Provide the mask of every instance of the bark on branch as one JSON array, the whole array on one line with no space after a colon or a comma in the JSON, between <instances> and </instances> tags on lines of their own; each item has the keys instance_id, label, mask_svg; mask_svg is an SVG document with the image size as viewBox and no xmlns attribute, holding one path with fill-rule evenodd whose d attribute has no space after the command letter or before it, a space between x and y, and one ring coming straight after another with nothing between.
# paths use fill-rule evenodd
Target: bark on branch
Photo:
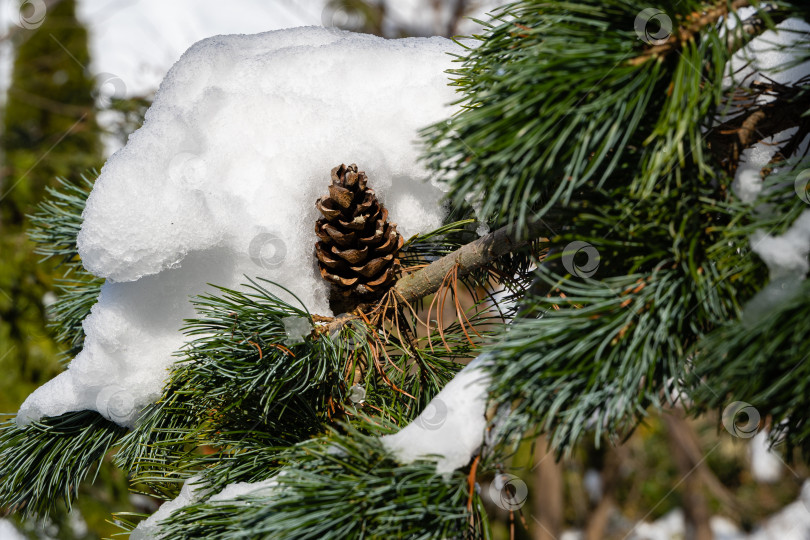
<instances>
[{"instance_id":1,"label":"bark on branch","mask_svg":"<svg viewBox=\"0 0 810 540\"><path fill-rule=\"evenodd\" d=\"M398 280L394 286L399 299L409 302L413 302L438 290L447 274L458 265L458 277L464 277L473 271L506 254L514 251L528 244L530 240L541 236L546 228L541 221L529 222L527 233L520 238L516 233L515 226L506 226L480 238L466 245L423 268Z\"/></svg>"},{"instance_id":2,"label":"bark on branch","mask_svg":"<svg viewBox=\"0 0 810 540\"><path fill-rule=\"evenodd\" d=\"M456 266L458 277L463 277L485 266L495 259L524 247L533 240L542 236L548 229L542 220L530 221L521 235L514 225L505 226L470 243L418 270L399 279L392 288L398 300L411 303L438 291L448 273ZM338 315L325 326L325 331L331 334L339 329L350 320L358 317L354 314L346 314ZM360 310L368 306L359 306Z\"/></svg>"},{"instance_id":3,"label":"bark on branch","mask_svg":"<svg viewBox=\"0 0 810 540\"><path fill-rule=\"evenodd\" d=\"M714 126L707 135L708 145L726 171L732 176L738 167L742 151L762 141L791 128L798 127L797 132L789 136L783 141L776 141L778 148L774 161L787 159L798 151L801 143L810 132L810 119L803 116L810 106L810 94L805 89L810 79L805 79L792 86L785 85L770 81L765 82L757 81L753 82L750 88L741 89L733 99L735 109L727 120ZM762 97L772 98L767 101L762 100Z\"/></svg>"}]
</instances>

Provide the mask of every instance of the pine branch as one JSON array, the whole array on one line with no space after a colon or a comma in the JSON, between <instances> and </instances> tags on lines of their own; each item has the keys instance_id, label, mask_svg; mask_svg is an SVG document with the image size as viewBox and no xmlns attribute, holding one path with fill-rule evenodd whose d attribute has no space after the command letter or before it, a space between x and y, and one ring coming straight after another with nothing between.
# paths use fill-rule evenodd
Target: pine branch
<instances>
[{"instance_id":1,"label":"pine branch","mask_svg":"<svg viewBox=\"0 0 810 540\"><path fill-rule=\"evenodd\" d=\"M810 109L810 76L792 85L785 85L772 81L766 82L754 81L749 88L738 89L732 99L734 110L730 112L730 118L713 127L707 137L710 147L729 174L733 175L736 170L742 151L762 141L791 128L798 127L797 131L780 144L774 161L784 160L792 156L810 132L810 117L804 114Z\"/></svg>"},{"instance_id":2,"label":"pine branch","mask_svg":"<svg viewBox=\"0 0 810 540\"><path fill-rule=\"evenodd\" d=\"M63 277L55 282L59 292L57 300L48 308L53 320L48 325L56 329L58 341L70 346L63 358L72 358L81 350L84 340L83 321L96 301L104 280L94 276L83 269L77 246L77 237L82 225L82 213L98 173L92 170L86 175L81 175L81 181L74 184L58 177L58 188L47 188L47 198L37 206L37 212L29 217L31 225L28 235L37 245L35 252L43 256L43 261L54 257L64 269Z\"/></svg>"},{"instance_id":3,"label":"pine branch","mask_svg":"<svg viewBox=\"0 0 810 540\"><path fill-rule=\"evenodd\" d=\"M516 252L526 247L533 241L541 237L549 228L542 219L531 221L521 230L517 224L508 225L466 244L424 267L399 279L392 288L397 299L403 302L412 303L438 291L447 275L456 268L458 277L462 278L486 266L499 258ZM330 321L321 331L331 334L338 331L349 321L358 318L357 311L351 313L341 314ZM357 308L361 311L370 310L372 306L364 305Z\"/></svg>"},{"instance_id":4,"label":"pine branch","mask_svg":"<svg viewBox=\"0 0 810 540\"><path fill-rule=\"evenodd\" d=\"M80 183L74 184L62 178L57 178L58 185L56 188L46 187L47 198L37 206L37 213L29 217L31 224L30 239L38 245L34 252L43 256L43 261L52 257L59 258L62 264L67 264L69 270L81 265L76 242L82 223L82 213L98 173L92 170L86 175L82 175Z\"/></svg>"},{"instance_id":5,"label":"pine branch","mask_svg":"<svg viewBox=\"0 0 810 540\"><path fill-rule=\"evenodd\" d=\"M17 427L13 420L6 423L0 431L0 507L11 507L27 515L47 516L62 499L69 510L72 500L77 496L80 484L87 476L92 468L123 435L126 429L116 425L95 412L81 411L66 414L56 418L47 418L24 427Z\"/></svg>"},{"instance_id":6,"label":"pine branch","mask_svg":"<svg viewBox=\"0 0 810 540\"><path fill-rule=\"evenodd\" d=\"M714 5L694 14L690 14L685 17L686 24L682 25L666 39L664 43L657 44L644 50L643 53L630 61L631 65L641 64L651 59L663 58L681 49L687 42L694 41L700 32L706 28L715 24L722 19L726 18L730 11L735 11L752 4L747 0L735 0L729 5L727 0L718 0Z\"/></svg>"},{"instance_id":7,"label":"pine branch","mask_svg":"<svg viewBox=\"0 0 810 540\"><path fill-rule=\"evenodd\" d=\"M548 228L542 220L528 222L526 230L521 232L516 225L505 226L464 246L421 269L398 280L394 287L398 297L407 302L413 302L438 290L446 276L454 267L458 267L458 276L463 277L502 256L527 246L532 239L539 238Z\"/></svg>"},{"instance_id":8,"label":"pine branch","mask_svg":"<svg viewBox=\"0 0 810 540\"><path fill-rule=\"evenodd\" d=\"M197 538L225 539L252 537L329 539L356 538L483 538L482 522L486 519L480 497L474 493L471 502L466 475L459 471L447 478L436 475L435 462L423 461L404 466L394 461L380 442L379 435L392 432L396 427L377 420L370 422L366 419L363 431L348 425L341 426L342 433L334 430L326 437L305 442L288 450L282 457L289 464L280 474L266 473L265 479L274 478L276 483L258 493L233 499L194 504L172 514L161 526L161 537L176 539Z\"/></svg>"}]
</instances>

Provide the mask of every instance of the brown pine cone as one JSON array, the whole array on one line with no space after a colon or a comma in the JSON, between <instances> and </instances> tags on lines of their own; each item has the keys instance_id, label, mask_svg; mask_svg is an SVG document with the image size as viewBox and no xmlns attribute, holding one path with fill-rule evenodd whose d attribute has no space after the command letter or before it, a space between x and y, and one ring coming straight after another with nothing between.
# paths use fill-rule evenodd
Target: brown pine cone
<instances>
[{"instance_id":1,"label":"brown pine cone","mask_svg":"<svg viewBox=\"0 0 810 540\"><path fill-rule=\"evenodd\" d=\"M396 230L396 224L388 222L388 212L378 200L373 190L367 187L367 176L354 164L347 166L342 164L332 170L328 196L321 197L315 204L323 216L316 223L315 231L320 240L316 245L316 253L322 277L332 284L333 291L345 297L356 295L364 300L385 292L394 282L400 268L399 251L405 240Z\"/></svg>"}]
</instances>

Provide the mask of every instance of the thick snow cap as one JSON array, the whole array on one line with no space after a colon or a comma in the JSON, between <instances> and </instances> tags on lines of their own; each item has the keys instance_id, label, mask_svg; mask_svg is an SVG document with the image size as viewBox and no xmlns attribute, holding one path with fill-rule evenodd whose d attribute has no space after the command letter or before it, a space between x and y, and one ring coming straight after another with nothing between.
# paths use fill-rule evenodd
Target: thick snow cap
<instances>
[{"instance_id":1,"label":"thick snow cap","mask_svg":"<svg viewBox=\"0 0 810 540\"><path fill-rule=\"evenodd\" d=\"M183 345L182 320L194 315L188 296L211 291L207 282L233 288L246 281L243 275L269 278L295 292L312 313L329 314L326 283L319 276L313 254L316 199L327 192L331 169L341 163L358 163L405 237L432 229L442 224L441 188L426 181L428 172L419 164L418 129L450 116L454 93L445 73L458 46L443 38L390 40L317 27L309 27L250 35L216 36L191 46L166 76L142 127L107 161L88 201L78 245L86 270L108 280L85 323L86 345L66 371L33 393L20 409L19 424L76 410L95 410L123 426L133 426L140 409L159 397L173 360L172 354Z\"/></svg>"}]
</instances>

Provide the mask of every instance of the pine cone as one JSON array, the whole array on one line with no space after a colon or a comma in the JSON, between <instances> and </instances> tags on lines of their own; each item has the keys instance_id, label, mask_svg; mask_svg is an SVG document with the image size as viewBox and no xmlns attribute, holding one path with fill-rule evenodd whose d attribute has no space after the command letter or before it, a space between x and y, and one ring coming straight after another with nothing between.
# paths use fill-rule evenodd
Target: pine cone
<instances>
[{"instance_id":1,"label":"pine cone","mask_svg":"<svg viewBox=\"0 0 810 540\"><path fill-rule=\"evenodd\" d=\"M318 199L316 206L323 216L316 223L315 231L320 239L316 244L316 253L322 277L332 284L333 291L345 297L352 295L368 298L380 294L393 284L400 268L399 251L405 240L396 230L396 224L388 222L388 212L378 200L373 190L367 187L367 176L353 164L348 167L342 164L332 170L328 196Z\"/></svg>"}]
</instances>

